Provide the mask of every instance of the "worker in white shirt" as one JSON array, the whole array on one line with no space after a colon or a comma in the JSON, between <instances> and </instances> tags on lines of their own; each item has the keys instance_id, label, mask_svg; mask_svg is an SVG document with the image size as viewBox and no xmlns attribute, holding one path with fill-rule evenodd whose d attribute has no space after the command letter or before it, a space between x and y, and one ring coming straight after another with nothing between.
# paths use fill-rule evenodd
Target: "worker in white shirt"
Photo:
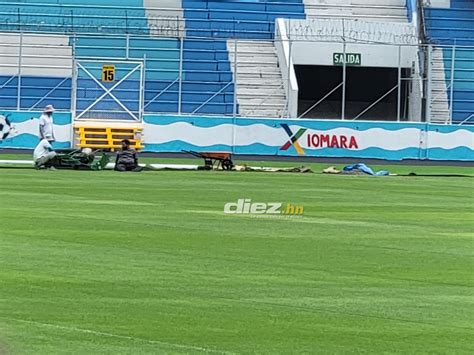
<instances>
[{"instance_id":1,"label":"worker in white shirt","mask_svg":"<svg viewBox=\"0 0 474 355\"><path fill-rule=\"evenodd\" d=\"M53 117L52 117L55 110L53 106L51 105L47 105L43 111L43 114L40 116L39 121L39 134L40 140L45 139L46 139L50 142L56 141L55 140L55 138L53 128Z\"/></svg>"},{"instance_id":2,"label":"worker in white shirt","mask_svg":"<svg viewBox=\"0 0 474 355\"><path fill-rule=\"evenodd\" d=\"M53 163L57 154L53 149L50 143L47 139L43 138L40 142L35 149L33 154L35 166L38 169L45 168L49 168L54 169L52 162Z\"/></svg>"}]
</instances>

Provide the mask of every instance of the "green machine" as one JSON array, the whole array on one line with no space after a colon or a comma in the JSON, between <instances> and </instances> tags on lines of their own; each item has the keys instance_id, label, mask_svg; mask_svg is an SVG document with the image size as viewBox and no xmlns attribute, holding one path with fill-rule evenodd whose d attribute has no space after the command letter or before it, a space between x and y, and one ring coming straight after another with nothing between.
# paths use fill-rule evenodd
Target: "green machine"
<instances>
[{"instance_id":1,"label":"green machine","mask_svg":"<svg viewBox=\"0 0 474 355\"><path fill-rule=\"evenodd\" d=\"M94 151L86 149L81 150L71 149L56 150L57 154L50 163L50 165L57 169L91 170L95 171L104 169L110 161L110 155L104 151L98 150Z\"/></svg>"}]
</instances>

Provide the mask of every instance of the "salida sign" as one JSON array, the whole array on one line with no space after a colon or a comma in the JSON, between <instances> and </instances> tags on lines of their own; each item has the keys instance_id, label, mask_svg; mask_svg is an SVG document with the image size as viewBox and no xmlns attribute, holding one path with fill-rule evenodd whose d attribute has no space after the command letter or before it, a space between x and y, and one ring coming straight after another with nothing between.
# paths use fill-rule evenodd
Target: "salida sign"
<instances>
[{"instance_id":1,"label":"salida sign","mask_svg":"<svg viewBox=\"0 0 474 355\"><path fill-rule=\"evenodd\" d=\"M359 53L346 53L344 56L344 53L333 53L333 64L336 65L340 66L345 64L349 66L360 66L361 64L361 54Z\"/></svg>"},{"instance_id":2,"label":"salida sign","mask_svg":"<svg viewBox=\"0 0 474 355\"><path fill-rule=\"evenodd\" d=\"M279 149L285 151L293 146L299 155L305 155L305 152L301 145L303 141L306 147L316 149L328 148L339 149L347 149L354 150L359 149L359 145L355 136L341 134L319 133L306 132L309 130L305 128L300 128L295 134L287 124L281 124L281 126L285 131L289 137L289 140Z\"/></svg>"}]
</instances>

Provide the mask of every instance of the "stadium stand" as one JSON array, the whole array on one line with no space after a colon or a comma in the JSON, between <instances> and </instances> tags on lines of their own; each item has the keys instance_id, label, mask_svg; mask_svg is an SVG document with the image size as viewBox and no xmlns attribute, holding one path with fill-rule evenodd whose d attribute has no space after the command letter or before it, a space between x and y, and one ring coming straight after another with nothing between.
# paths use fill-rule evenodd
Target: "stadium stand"
<instances>
[{"instance_id":1,"label":"stadium stand","mask_svg":"<svg viewBox=\"0 0 474 355\"><path fill-rule=\"evenodd\" d=\"M0 64L0 109L38 109L52 102L57 109L70 110L71 106L72 49L69 45L69 37L62 35L25 34L21 35L17 33L0 33L0 53L2 57ZM22 50L21 59L20 58L20 41ZM17 71L21 66L21 74ZM21 93L19 89L19 83L21 87ZM17 100L18 94L21 99Z\"/></svg>"},{"instance_id":2,"label":"stadium stand","mask_svg":"<svg viewBox=\"0 0 474 355\"><path fill-rule=\"evenodd\" d=\"M408 22L407 9L407 0L363 0L341 1L311 0L304 0L305 7L307 16L311 18L317 17L324 18L351 19L367 21L388 22Z\"/></svg>"},{"instance_id":3,"label":"stadium stand","mask_svg":"<svg viewBox=\"0 0 474 355\"><path fill-rule=\"evenodd\" d=\"M451 0L451 8L436 8L426 7L424 11L426 20L428 38L434 43L453 45L453 44L474 46L474 2L470 1L456 0Z\"/></svg>"},{"instance_id":4,"label":"stadium stand","mask_svg":"<svg viewBox=\"0 0 474 355\"><path fill-rule=\"evenodd\" d=\"M240 0L226 1L196 0L183 0L183 5L186 21L187 35L191 37L237 38L246 39L272 39L274 36L276 18L305 18L305 8L300 0L281 1L277 0L257 1L244 1Z\"/></svg>"},{"instance_id":5,"label":"stadium stand","mask_svg":"<svg viewBox=\"0 0 474 355\"><path fill-rule=\"evenodd\" d=\"M184 42L182 96L181 111L178 107L178 85L180 50L180 40L175 38L167 38L133 37L133 35L149 33L142 1L127 0L124 7L117 8L114 1L104 1L82 0L80 5L75 1L61 1L61 6L55 1L24 1L1 3L2 30L10 31L71 32L87 34L100 32L100 36L83 35L68 44L75 47L76 59L106 58L125 59L146 59L145 110L149 112L169 112L230 114L233 110L233 80L227 53L225 42L186 39ZM36 72L36 76L21 76L22 94L30 93L34 96L29 100L21 100L21 108L30 109L30 103L40 100L39 105L46 100L59 108L70 109L71 84L70 78L58 77L58 73L50 72L51 76ZM0 82L0 92L7 100L1 104L3 108L16 108L16 95L18 91L18 75L1 75ZM129 51L126 55L126 36L114 35L114 40L107 36L108 33L121 34L133 34L128 40ZM36 42L38 47L48 46L49 37L41 37L46 43ZM38 58L33 58L32 66L42 66ZM16 43L19 43L19 34L9 36L17 37ZM90 90L84 77L82 83ZM49 54L58 55L58 49ZM69 68L72 62L69 57ZM51 49L56 48L50 44Z\"/></svg>"},{"instance_id":6,"label":"stadium stand","mask_svg":"<svg viewBox=\"0 0 474 355\"><path fill-rule=\"evenodd\" d=\"M461 123L467 120L474 122L473 116L474 112L474 48L467 46L474 46L474 2L465 0L451 0L451 8L424 8L428 40L434 45L432 58L433 86L435 99L432 104L434 122L446 123L446 118L451 116L452 109L452 123ZM456 45L454 50L446 45L452 46ZM452 102L452 108L448 105Z\"/></svg>"},{"instance_id":7,"label":"stadium stand","mask_svg":"<svg viewBox=\"0 0 474 355\"><path fill-rule=\"evenodd\" d=\"M43 32L78 33L125 33L148 34L148 25L142 0L123 0L117 7L117 1L111 0L33 0L17 0L15 1L0 1L0 30L5 31Z\"/></svg>"},{"instance_id":8,"label":"stadium stand","mask_svg":"<svg viewBox=\"0 0 474 355\"><path fill-rule=\"evenodd\" d=\"M249 39L273 39L275 18L282 16L304 19L304 5L298 0L288 2L270 1L183 1L183 9L179 9L180 1L168 1L163 4L174 11L173 15L183 13L187 31L183 44L182 82L180 88L179 77L180 41L175 34L174 38L138 37L142 35L157 34L156 18L170 16L169 12L157 10L150 1L128 0L122 2L119 8L113 0L64 0L59 3L55 0L21 0L13 2L0 2L1 31L44 32L70 34L83 34L70 41L69 46L74 48L75 59L107 58L124 59L146 59L145 112L233 114L234 81L226 39L230 38ZM260 44L248 41L237 44L244 54L238 66L242 81L242 92L240 100L251 109L265 109L261 112L252 112L258 116L279 115L283 108L285 99L275 52L271 42ZM31 90L32 100L22 100L20 108L31 109L30 104L39 100L38 106L46 100L61 108L68 109L71 105L70 98L71 82L70 77L59 77L58 72L47 76L43 73L26 77L21 73L22 94ZM7 108L16 107L16 95L18 91L18 75L9 73L0 77L0 93L9 99L1 105ZM269 94L268 90L273 90L274 101L266 104L274 108L275 101L279 99L280 111L275 111L258 104L258 97ZM249 66L258 64L252 57L267 56L261 72L249 70ZM264 75L272 78L252 91L245 85L258 85L257 80L262 79L262 70ZM71 57L66 58L67 66L72 67ZM52 54L56 55L60 51L51 46ZM38 46L49 45L37 41ZM181 102L177 97L182 92ZM109 34L114 34L114 40L110 38ZM43 90L34 90L37 86Z\"/></svg>"},{"instance_id":9,"label":"stadium stand","mask_svg":"<svg viewBox=\"0 0 474 355\"><path fill-rule=\"evenodd\" d=\"M103 36L82 36L77 38L76 47L76 59L108 58L140 60L144 58L146 62L145 87L145 112L167 112L174 113L179 112L178 104L179 84L180 40L171 38L154 38L114 36L113 40ZM212 41L184 39L183 47L183 65L182 100L181 113L190 113L231 114L233 109L233 80L227 53L225 47L225 43L221 43L220 49L217 42ZM207 44L207 51L201 47L202 42ZM99 52L101 57L96 57ZM205 106L199 107L206 102Z\"/></svg>"},{"instance_id":10,"label":"stadium stand","mask_svg":"<svg viewBox=\"0 0 474 355\"><path fill-rule=\"evenodd\" d=\"M133 60L145 62L144 112L230 115L236 113L242 116L267 117L284 117L288 112L286 93L274 42L276 18L301 19L310 18L366 20L380 22L410 22L410 0L363 0L339 1L313 0L163 0L159 2L151 0L123 0L118 7L115 0L17 0L0 2L0 52L2 56L0 79L1 108L34 110L48 102L63 110L72 109L71 95L74 86L71 80L75 61ZM467 0L451 0L451 8L425 8L425 14L428 40L435 45L432 52L432 84L433 90L432 111L434 121L444 123L452 115L453 122L463 122L473 113L474 99L474 50L466 46L474 46L474 2ZM88 106L100 92L90 78L79 72L77 96L80 105ZM135 76L114 91L126 102L127 96L140 89L136 82L140 77ZM136 111L136 100L130 100L130 108ZM117 105L111 100L104 100L103 105ZM457 44L455 51L446 46ZM19 51L20 43L22 48L21 59ZM235 96L239 104L234 106Z\"/></svg>"},{"instance_id":11,"label":"stadium stand","mask_svg":"<svg viewBox=\"0 0 474 355\"><path fill-rule=\"evenodd\" d=\"M2 96L1 108L37 109L47 102L52 104L59 109L71 110L71 102L73 49L68 33L118 33L135 32L144 34L149 33L144 9L137 6L143 3L138 0L126 0L123 7L113 7L116 1L106 0L83 0L79 1L65 0L60 2L53 0L20 0L16 1L0 1L0 30L5 32L1 35L1 52L11 52L17 63L3 63L0 79L0 96ZM35 35L31 32L52 33L49 35ZM21 41L21 64L19 50ZM18 94L22 99L17 101ZM21 71L16 70L20 67Z\"/></svg>"},{"instance_id":12,"label":"stadium stand","mask_svg":"<svg viewBox=\"0 0 474 355\"><path fill-rule=\"evenodd\" d=\"M280 1L276 0L261 1L243 0L222 1L200 0L183 0L182 4L188 37L223 39L213 42L209 41L201 42L195 39L194 43L202 49L213 51L212 45L226 48L226 40L232 68L238 71L236 93L239 104L239 111L242 116L266 117L280 117L285 114L286 96L276 53L272 40L275 34L275 20L280 17L298 19L305 19L305 9L301 0ZM235 57L236 49L239 55Z\"/></svg>"}]
</instances>

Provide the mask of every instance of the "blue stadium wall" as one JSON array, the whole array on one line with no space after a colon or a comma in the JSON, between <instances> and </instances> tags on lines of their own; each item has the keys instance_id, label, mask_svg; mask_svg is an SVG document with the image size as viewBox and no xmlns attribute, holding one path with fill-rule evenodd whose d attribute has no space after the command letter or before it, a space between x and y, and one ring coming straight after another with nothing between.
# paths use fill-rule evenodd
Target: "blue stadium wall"
<instances>
[{"instance_id":1,"label":"blue stadium wall","mask_svg":"<svg viewBox=\"0 0 474 355\"><path fill-rule=\"evenodd\" d=\"M224 151L239 154L282 156L373 158L392 160L417 159L474 161L474 126L438 125L419 123L354 122L320 120L268 119L216 117L144 115L144 150L150 152L180 152L185 149L199 151ZM38 141L38 119L40 112L13 112L2 112L8 116L13 126L12 134L0 142L0 148L34 148ZM56 113L54 119L54 125L57 141L54 147L61 148L72 146L72 125L70 113Z\"/></svg>"}]
</instances>

